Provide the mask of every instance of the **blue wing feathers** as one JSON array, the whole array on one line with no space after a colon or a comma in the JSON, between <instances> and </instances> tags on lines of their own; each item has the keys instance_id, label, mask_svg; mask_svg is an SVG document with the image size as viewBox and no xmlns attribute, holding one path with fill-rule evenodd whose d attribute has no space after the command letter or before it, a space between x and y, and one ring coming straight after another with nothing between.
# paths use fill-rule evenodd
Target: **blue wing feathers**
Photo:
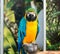
<instances>
[{"instance_id":1,"label":"blue wing feathers","mask_svg":"<svg viewBox=\"0 0 60 54\"><path fill-rule=\"evenodd\" d=\"M18 33L18 50L20 53L20 49L22 46L22 42L24 38L24 37L26 34L25 30L26 32L26 21L24 17L23 17L20 22L19 24Z\"/></svg>"}]
</instances>

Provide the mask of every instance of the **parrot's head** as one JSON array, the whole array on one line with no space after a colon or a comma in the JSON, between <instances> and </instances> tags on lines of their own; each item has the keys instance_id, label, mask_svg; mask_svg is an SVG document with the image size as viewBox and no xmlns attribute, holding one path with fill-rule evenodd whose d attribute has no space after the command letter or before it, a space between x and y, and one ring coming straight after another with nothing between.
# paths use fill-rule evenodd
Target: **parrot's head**
<instances>
[{"instance_id":1,"label":"parrot's head","mask_svg":"<svg viewBox=\"0 0 60 54\"><path fill-rule=\"evenodd\" d=\"M35 11L35 9L31 8L29 8L26 13L26 20L29 21L35 21L37 17L37 15Z\"/></svg>"}]
</instances>

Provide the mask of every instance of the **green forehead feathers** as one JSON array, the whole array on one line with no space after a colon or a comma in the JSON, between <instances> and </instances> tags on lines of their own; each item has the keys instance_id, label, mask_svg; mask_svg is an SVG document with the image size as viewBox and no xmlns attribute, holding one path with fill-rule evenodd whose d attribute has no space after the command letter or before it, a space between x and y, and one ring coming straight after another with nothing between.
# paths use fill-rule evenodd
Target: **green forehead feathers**
<instances>
[{"instance_id":1,"label":"green forehead feathers","mask_svg":"<svg viewBox=\"0 0 60 54\"><path fill-rule=\"evenodd\" d=\"M30 8L25 12L35 12L35 9L34 8Z\"/></svg>"}]
</instances>

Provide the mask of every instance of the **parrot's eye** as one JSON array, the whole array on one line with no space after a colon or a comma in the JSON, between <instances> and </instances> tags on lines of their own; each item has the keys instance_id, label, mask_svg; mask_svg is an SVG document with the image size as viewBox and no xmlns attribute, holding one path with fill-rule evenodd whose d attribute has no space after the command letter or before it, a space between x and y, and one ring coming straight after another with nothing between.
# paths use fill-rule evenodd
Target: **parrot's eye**
<instances>
[{"instance_id":1,"label":"parrot's eye","mask_svg":"<svg viewBox=\"0 0 60 54\"><path fill-rule=\"evenodd\" d=\"M26 15L29 17L29 14Z\"/></svg>"},{"instance_id":2,"label":"parrot's eye","mask_svg":"<svg viewBox=\"0 0 60 54\"><path fill-rule=\"evenodd\" d=\"M33 14L34 16L35 18L35 14Z\"/></svg>"},{"instance_id":3,"label":"parrot's eye","mask_svg":"<svg viewBox=\"0 0 60 54\"><path fill-rule=\"evenodd\" d=\"M33 17L34 15L33 14L29 14L29 17Z\"/></svg>"}]
</instances>

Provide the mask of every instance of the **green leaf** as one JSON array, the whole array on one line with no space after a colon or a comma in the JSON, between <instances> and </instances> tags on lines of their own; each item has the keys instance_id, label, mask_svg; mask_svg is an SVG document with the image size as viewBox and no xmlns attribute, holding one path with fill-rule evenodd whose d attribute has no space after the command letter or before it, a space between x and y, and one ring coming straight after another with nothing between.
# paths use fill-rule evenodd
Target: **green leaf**
<instances>
[{"instance_id":1,"label":"green leaf","mask_svg":"<svg viewBox=\"0 0 60 54\"><path fill-rule=\"evenodd\" d=\"M7 4L6 8L7 7L8 9L12 9L10 8L17 2L14 0L10 0Z\"/></svg>"},{"instance_id":2,"label":"green leaf","mask_svg":"<svg viewBox=\"0 0 60 54\"><path fill-rule=\"evenodd\" d=\"M60 11L58 11L50 15L53 17L58 17L56 16L60 15Z\"/></svg>"},{"instance_id":3,"label":"green leaf","mask_svg":"<svg viewBox=\"0 0 60 54\"><path fill-rule=\"evenodd\" d=\"M9 29L5 26L4 29L4 48L10 47L13 48L14 51L17 51L17 47L14 39L12 35L12 34Z\"/></svg>"}]
</instances>

